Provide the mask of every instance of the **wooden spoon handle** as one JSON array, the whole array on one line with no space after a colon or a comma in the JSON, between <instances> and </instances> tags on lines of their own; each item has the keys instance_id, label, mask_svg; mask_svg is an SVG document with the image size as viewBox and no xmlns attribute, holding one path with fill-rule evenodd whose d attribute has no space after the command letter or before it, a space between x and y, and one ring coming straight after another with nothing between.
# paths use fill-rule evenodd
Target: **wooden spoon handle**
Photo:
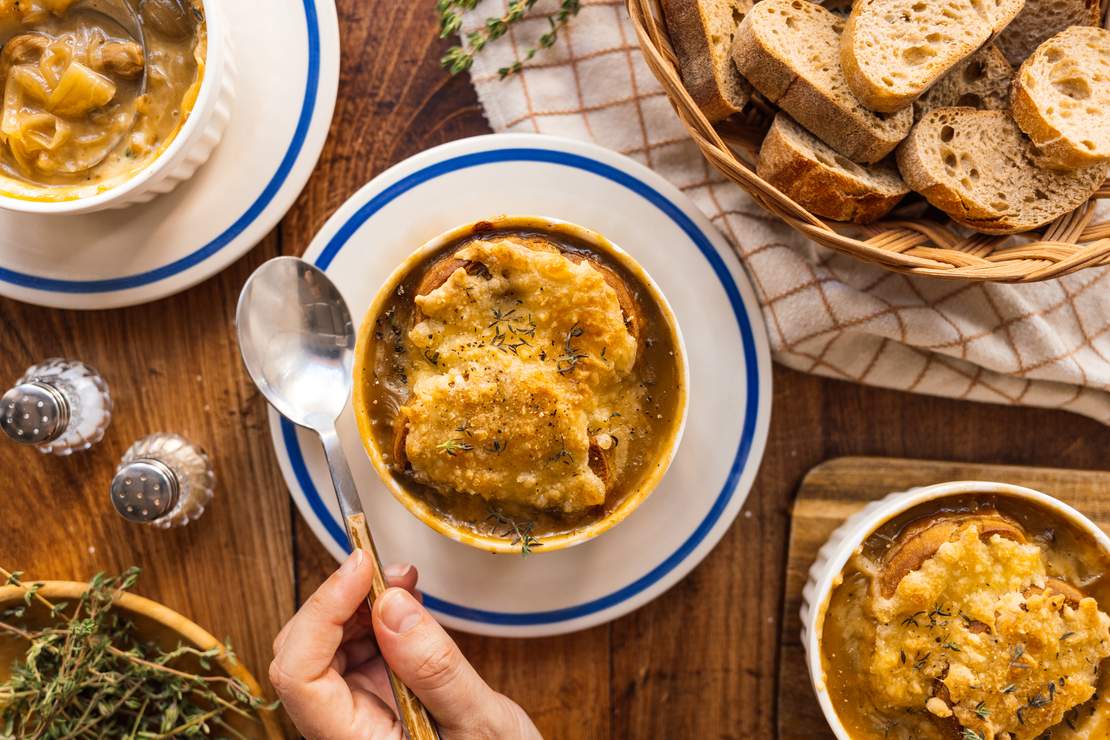
<instances>
[{"instance_id":1,"label":"wooden spoon handle","mask_svg":"<svg viewBox=\"0 0 1110 740\"><path fill-rule=\"evenodd\" d=\"M439 737L432 720L423 704L396 675L390 667L385 665L401 721L410 740L435 740ZM370 609L388 587L384 578L382 566L373 543L364 514L358 513L347 516L347 528L352 546L370 552L374 570L371 591L367 600Z\"/></svg>"}]
</instances>

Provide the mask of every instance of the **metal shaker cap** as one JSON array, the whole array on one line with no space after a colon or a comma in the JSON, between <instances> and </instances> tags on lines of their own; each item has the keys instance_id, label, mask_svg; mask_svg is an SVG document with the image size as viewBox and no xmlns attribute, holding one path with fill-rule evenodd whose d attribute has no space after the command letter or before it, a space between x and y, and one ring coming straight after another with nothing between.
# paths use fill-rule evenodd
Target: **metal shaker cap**
<instances>
[{"instance_id":1,"label":"metal shaker cap","mask_svg":"<svg viewBox=\"0 0 1110 740\"><path fill-rule=\"evenodd\" d=\"M44 444L54 441L65 432L69 424L70 410L68 401L58 389L46 383L33 381L23 383L11 389L0 400L0 429L15 441L26 444Z\"/></svg>"},{"instance_id":2,"label":"metal shaker cap","mask_svg":"<svg viewBox=\"0 0 1110 740\"><path fill-rule=\"evenodd\" d=\"M111 486L111 500L116 509L124 518L136 523L149 523L157 520L169 513L177 503L180 491L179 482L174 472L165 464L155 459L144 458L129 462L119 468Z\"/></svg>"}]
</instances>

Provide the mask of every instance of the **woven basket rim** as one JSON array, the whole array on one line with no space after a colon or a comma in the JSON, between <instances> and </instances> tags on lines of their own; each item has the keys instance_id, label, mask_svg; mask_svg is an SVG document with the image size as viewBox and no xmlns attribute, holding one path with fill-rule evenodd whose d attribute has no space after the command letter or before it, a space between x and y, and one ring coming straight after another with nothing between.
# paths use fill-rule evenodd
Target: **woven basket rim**
<instances>
[{"instance_id":1,"label":"woven basket rim","mask_svg":"<svg viewBox=\"0 0 1110 740\"><path fill-rule=\"evenodd\" d=\"M1014 235L991 235L975 232L948 221L907 217L895 211L891 219L865 225L839 223L813 214L755 173L754 164L758 142L728 135L728 123L715 127L704 115L682 83L676 55L667 32L660 0L625 0L647 64L663 88L671 104L696 146L714 168L745 190L764 210L819 244L899 273L985 282L1035 282L1059 277L1082 269L1110 264L1110 221L1093 223L1096 203L1110 196L1110 186L1105 184L1087 202L1038 230ZM757 98L744 112L767 105ZM743 161L746 153L752 164Z\"/></svg>"}]
</instances>

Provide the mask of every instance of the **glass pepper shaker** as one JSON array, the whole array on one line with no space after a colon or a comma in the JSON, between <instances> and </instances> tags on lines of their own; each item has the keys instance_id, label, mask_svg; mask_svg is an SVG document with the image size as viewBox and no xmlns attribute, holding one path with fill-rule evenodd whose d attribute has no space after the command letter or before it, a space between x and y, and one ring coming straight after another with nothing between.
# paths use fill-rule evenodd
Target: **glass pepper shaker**
<instances>
[{"instance_id":1,"label":"glass pepper shaker","mask_svg":"<svg viewBox=\"0 0 1110 740\"><path fill-rule=\"evenodd\" d=\"M29 368L15 386L0 398L0 429L16 442L32 445L44 454L67 455L90 448L102 439L111 421L112 401L106 384L96 370L82 362L54 358Z\"/></svg>"},{"instance_id":2,"label":"glass pepper shaker","mask_svg":"<svg viewBox=\"0 0 1110 740\"><path fill-rule=\"evenodd\" d=\"M111 485L111 500L117 511L127 520L166 529L183 526L201 517L213 496L215 476L205 451L177 434L158 433L137 441L124 455Z\"/></svg>"}]
</instances>

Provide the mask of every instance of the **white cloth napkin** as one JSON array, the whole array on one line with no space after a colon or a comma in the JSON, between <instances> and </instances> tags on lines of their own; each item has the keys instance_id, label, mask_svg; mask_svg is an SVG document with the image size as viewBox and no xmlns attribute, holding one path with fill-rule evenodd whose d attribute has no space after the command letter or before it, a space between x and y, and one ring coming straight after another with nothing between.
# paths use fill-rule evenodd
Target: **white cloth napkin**
<instances>
[{"instance_id":1,"label":"white cloth napkin","mask_svg":"<svg viewBox=\"0 0 1110 740\"><path fill-rule=\"evenodd\" d=\"M546 15L558 9L559 0L539 0L532 15L479 55L470 73L491 127L498 132L538 132L591 141L627 155L657 171L685 192L715 223L739 253L756 287L777 361L803 371L890 388L981 401L1068 409L1110 422L1110 268L1089 269L1054 281L1017 286L905 277L818 246L764 212L741 189L709 167L688 137L659 85L643 61L623 0L587 0L553 47L539 52L525 72L501 81L497 70L512 62L549 28ZM465 18L464 31L475 30L487 17L504 14L509 0L485 0Z\"/></svg>"}]
</instances>

